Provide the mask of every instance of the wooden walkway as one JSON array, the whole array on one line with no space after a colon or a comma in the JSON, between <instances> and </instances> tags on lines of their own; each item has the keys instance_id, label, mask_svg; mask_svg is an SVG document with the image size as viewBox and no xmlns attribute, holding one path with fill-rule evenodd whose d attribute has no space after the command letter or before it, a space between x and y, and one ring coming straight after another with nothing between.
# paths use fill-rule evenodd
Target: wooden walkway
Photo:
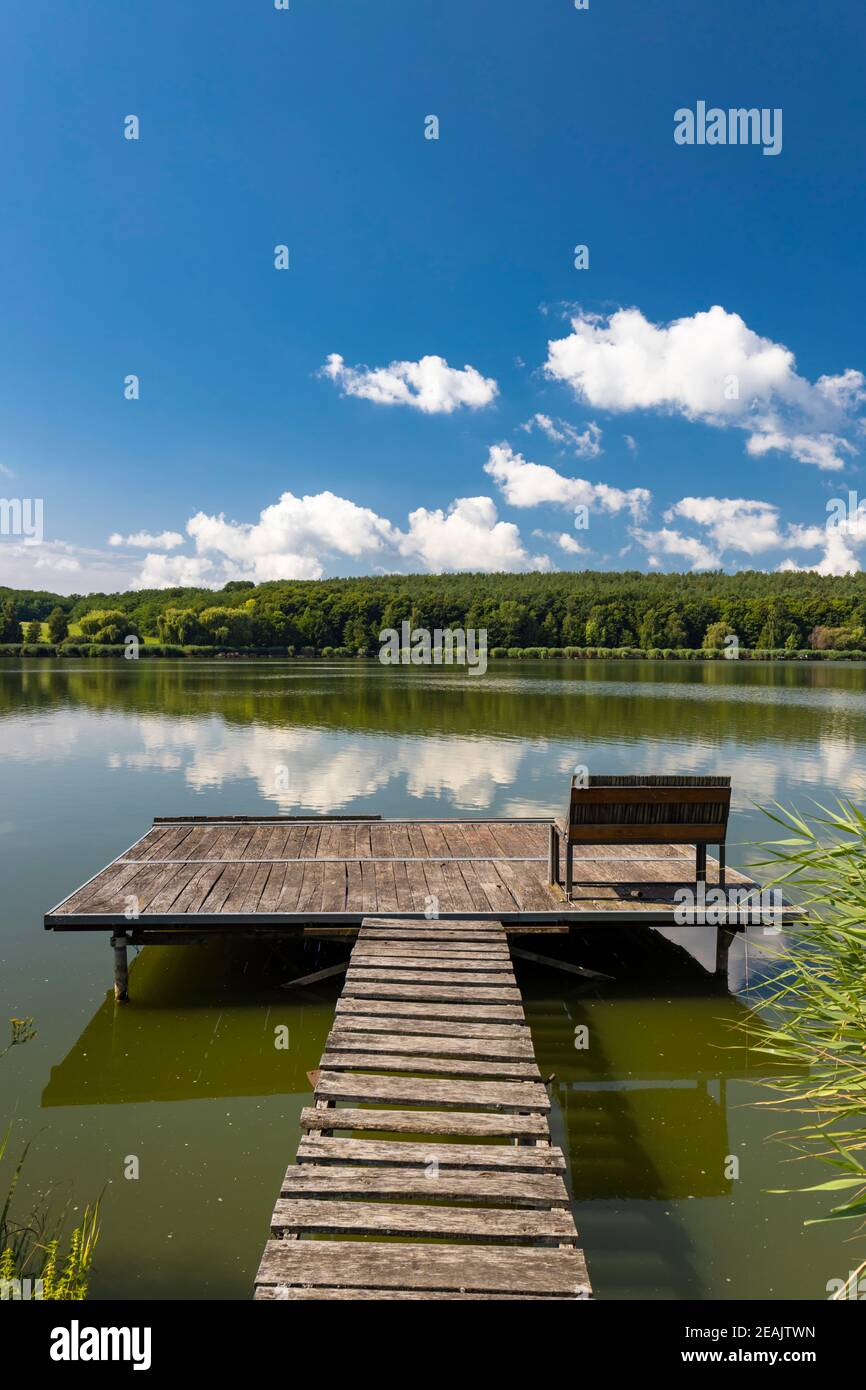
<instances>
[{"instance_id":1,"label":"wooden walkway","mask_svg":"<svg viewBox=\"0 0 866 1390\"><path fill-rule=\"evenodd\" d=\"M476 920L439 922L365 917L360 928L316 1083L313 1104L302 1111L303 1140L284 1180L256 1281L256 1299L580 1299L592 1296L568 1203L562 1150L551 1146L547 1115L551 1105L538 1070L502 923Z\"/></svg>"}]
</instances>

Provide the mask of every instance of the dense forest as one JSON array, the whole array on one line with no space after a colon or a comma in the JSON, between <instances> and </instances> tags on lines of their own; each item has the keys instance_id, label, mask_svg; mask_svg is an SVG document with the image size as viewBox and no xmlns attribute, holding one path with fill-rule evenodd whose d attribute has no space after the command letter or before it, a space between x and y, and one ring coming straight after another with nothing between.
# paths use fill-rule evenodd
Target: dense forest
<instances>
[{"instance_id":1,"label":"dense forest","mask_svg":"<svg viewBox=\"0 0 866 1390\"><path fill-rule=\"evenodd\" d=\"M0 644L50 643L76 652L92 646L111 648L131 634L163 648L210 648L352 655L378 651L380 631L408 621L414 629L486 628L488 646L497 656L519 650L585 649L661 651L720 649L728 632L736 635L742 648L766 651L859 650L866 646L866 574L824 578L813 573L722 572L691 574L586 571L521 574L394 575L309 581L230 582L220 590L182 588L61 596L47 592L0 588Z\"/></svg>"}]
</instances>

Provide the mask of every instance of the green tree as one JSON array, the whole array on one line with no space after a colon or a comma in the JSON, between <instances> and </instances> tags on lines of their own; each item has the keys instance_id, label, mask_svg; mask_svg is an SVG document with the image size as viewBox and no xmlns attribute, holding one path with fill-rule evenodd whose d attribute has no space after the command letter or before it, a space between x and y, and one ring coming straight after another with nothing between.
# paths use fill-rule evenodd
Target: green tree
<instances>
[{"instance_id":1,"label":"green tree","mask_svg":"<svg viewBox=\"0 0 866 1390\"><path fill-rule=\"evenodd\" d=\"M78 620L83 635L97 638L100 633L111 627L116 627L122 630L123 635L138 635L138 627L132 619L125 611L118 609L95 609L89 611Z\"/></svg>"},{"instance_id":2,"label":"green tree","mask_svg":"<svg viewBox=\"0 0 866 1390\"><path fill-rule=\"evenodd\" d=\"M41 642L42 632L42 627L41 622L37 619L33 619L24 627L24 641L30 644L37 644Z\"/></svg>"},{"instance_id":3,"label":"green tree","mask_svg":"<svg viewBox=\"0 0 866 1390\"><path fill-rule=\"evenodd\" d=\"M157 617L157 631L162 643L184 645L195 644L201 636L198 612L190 608L168 608Z\"/></svg>"},{"instance_id":4,"label":"green tree","mask_svg":"<svg viewBox=\"0 0 866 1390\"><path fill-rule=\"evenodd\" d=\"M4 643L16 643L21 641L21 631L15 603L10 599L5 600L0 608L0 640Z\"/></svg>"},{"instance_id":5,"label":"green tree","mask_svg":"<svg viewBox=\"0 0 866 1390\"><path fill-rule=\"evenodd\" d=\"M817 626L813 630L810 636L810 644L814 649L823 650L860 650L866 646L866 635L862 628L852 627L839 627Z\"/></svg>"},{"instance_id":6,"label":"green tree","mask_svg":"<svg viewBox=\"0 0 866 1390\"><path fill-rule=\"evenodd\" d=\"M356 615L347 622L343 632L343 645L355 651L366 651L371 643L371 636L363 619L360 615Z\"/></svg>"},{"instance_id":7,"label":"green tree","mask_svg":"<svg viewBox=\"0 0 866 1390\"><path fill-rule=\"evenodd\" d=\"M799 645L800 635L799 625L785 602L774 597L767 605L765 620L756 641L757 647L764 650L771 650L784 647L789 636L793 633Z\"/></svg>"},{"instance_id":8,"label":"green tree","mask_svg":"<svg viewBox=\"0 0 866 1390\"><path fill-rule=\"evenodd\" d=\"M638 645L646 651L652 648L679 647L686 645L687 637L685 626L675 613L664 613L650 607L643 615L638 626Z\"/></svg>"},{"instance_id":9,"label":"green tree","mask_svg":"<svg viewBox=\"0 0 866 1390\"><path fill-rule=\"evenodd\" d=\"M199 616L200 624L209 641L224 646L244 647L251 645L252 629L252 614L244 608L219 607L215 606L203 610Z\"/></svg>"},{"instance_id":10,"label":"green tree","mask_svg":"<svg viewBox=\"0 0 866 1390\"><path fill-rule=\"evenodd\" d=\"M531 638L529 614L525 606L517 601L510 599L501 603L495 616L496 639L499 643L507 647L520 647L528 644Z\"/></svg>"},{"instance_id":11,"label":"green tree","mask_svg":"<svg viewBox=\"0 0 866 1390\"><path fill-rule=\"evenodd\" d=\"M597 605L592 608L586 625L586 641L589 646L609 648L636 645L636 638L630 623L630 616L624 604L618 602L604 605Z\"/></svg>"},{"instance_id":12,"label":"green tree","mask_svg":"<svg viewBox=\"0 0 866 1390\"><path fill-rule=\"evenodd\" d=\"M574 646L581 646L585 640L586 626L586 620L580 613L570 612L564 617L562 625L562 640L565 645Z\"/></svg>"},{"instance_id":13,"label":"green tree","mask_svg":"<svg viewBox=\"0 0 866 1390\"><path fill-rule=\"evenodd\" d=\"M663 630L663 641L661 645L665 647L675 648L687 646L689 639L687 630L683 621L677 613L672 611L666 615Z\"/></svg>"},{"instance_id":14,"label":"green tree","mask_svg":"<svg viewBox=\"0 0 866 1390\"><path fill-rule=\"evenodd\" d=\"M707 629L703 639L703 648L709 650L724 650L726 637L731 635L731 625L725 621L719 621L711 624Z\"/></svg>"},{"instance_id":15,"label":"green tree","mask_svg":"<svg viewBox=\"0 0 866 1390\"><path fill-rule=\"evenodd\" d=\"M56 606L50 613L47 620L50 641L55 644L59 644L67 637L69 628L67 615L61 607Z\"/></svg>"}]
</instances>

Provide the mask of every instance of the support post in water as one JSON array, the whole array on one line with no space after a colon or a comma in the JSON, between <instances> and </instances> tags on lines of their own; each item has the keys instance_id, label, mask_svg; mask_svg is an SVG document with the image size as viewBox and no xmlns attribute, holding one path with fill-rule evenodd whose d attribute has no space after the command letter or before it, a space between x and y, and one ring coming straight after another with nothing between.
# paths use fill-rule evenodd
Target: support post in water
<instances>
[{"instance_id":1,"label":"support post in water","mask_svg":"<svg viewBox=\"0 0 866 1390\"><path fill-rule=\"evenodd\" d=\"M126 1002L128 998L128 973L127 940L125 933L120 932L113 935L111 939L114 957L114 993L116 1002Z\"/></svg>"},{"instance_id":2,"label":"support post in water","mask_svg":"<svg viewBox=\"0 0 866 1390\"><path fill-rule=\"evenodd\" d=\"M727 927L719 926L717 930L716 951L716 974L727 979L728 971L728 962L730 946L735 938L736 933Z\"/></svg>"}]
</instances>

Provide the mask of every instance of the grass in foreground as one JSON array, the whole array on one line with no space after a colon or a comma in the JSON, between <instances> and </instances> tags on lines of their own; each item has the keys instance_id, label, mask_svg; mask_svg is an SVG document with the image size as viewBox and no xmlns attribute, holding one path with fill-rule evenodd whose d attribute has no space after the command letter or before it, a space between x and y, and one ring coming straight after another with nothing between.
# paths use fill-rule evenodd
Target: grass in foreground
<instances>
[{"instance_id":1,"label":"grass in foreground","mask_svg":"<svg viewBox=\"0 0 866 1390\"><path fill-rule=\"evenodd\" d=\"M6 1194L0 1207L0 1297L22 1296L14 1291L27 1279L40 1290L31 1295L46 1300L82 1300L86 1297L90 1270L100 1231L99 1202L87 1207L65 1243L61 1240L66 1218L66 1211L57 1219L50 1219L46 1206L37 1206L22 1219L13 1215L13 1201L30 1145L28 1141L24 1146L6 1183ZM0 1059L14 1047L31 1041L36 1035L32 1019L11 1019L11 1039L0 1053ZM11 1123L0 1140L0 1173L8 1151L12 1132Z\"/></svg>"},{"instance_id":2,"label":"grass in foreground","mask_svg":"<svg viewBox=\"0 0 866 1390\"><path fill-rule=\"evenodd\" d=\"M854 1238L862 1240L866 1223L866 903L866 815L854 805L840 802L835 811L818 806L819 815L804 817L778 806L766 814L788 834L765 845L776 872L774 884L796 887L798 900L808 913L808 922L779 948L781 971L774 993L749 1020L750 1044L769 1058L790 1068L789 1074L772 1077L769 1083L780 1095L764 1104L777 1107L793 1119L780 1136L794 1149L797 1160L819 1157L833 1170L833 1176L816 1185L781 1190L819 1193L832 1202L828 1212L805 1222L854 1222Z\"/></svg>"}]
</instances>

